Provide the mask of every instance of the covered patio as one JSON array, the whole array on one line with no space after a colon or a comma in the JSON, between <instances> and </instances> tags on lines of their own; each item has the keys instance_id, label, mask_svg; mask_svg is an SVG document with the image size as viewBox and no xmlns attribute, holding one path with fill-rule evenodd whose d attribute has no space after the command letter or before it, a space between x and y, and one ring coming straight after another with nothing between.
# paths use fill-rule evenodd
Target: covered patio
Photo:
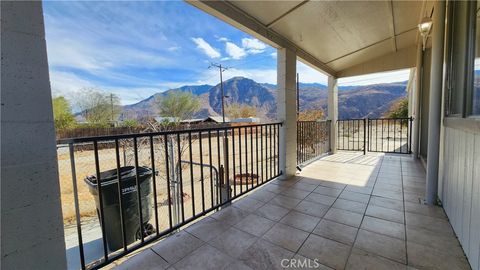
<instances>
[{"instance_id":1,"label":"covered patio","mask_svg":"<svg viewBox=\"0 0 480 270\"><path fill-rule=\"evenodd\" d=\"M355 152L341 152L324 158L305 167L302 172L286 180L275 180L235 201L231 205L204 218L127 259L113 263L117 269L335 269L470 269L461 247L442 208L437 206L429 206L419 203L425 192L425 172L420 163L409 156L374 154L365 155Z\"/></svg>"}]
</instances>

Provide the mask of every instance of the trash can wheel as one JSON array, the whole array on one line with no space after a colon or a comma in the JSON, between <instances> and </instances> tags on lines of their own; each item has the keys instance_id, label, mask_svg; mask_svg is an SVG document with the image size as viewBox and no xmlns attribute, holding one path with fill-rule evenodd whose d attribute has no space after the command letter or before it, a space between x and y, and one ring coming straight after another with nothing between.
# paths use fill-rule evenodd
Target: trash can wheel
<instances>
[{"instance_id":1,"label":"trash can wheel","mask_svg":"<svg viewBox=\"0 0 480 270\"><path fill-rule=\"evenodd\" d=\"M145 223L143 226L143 236L145 237L152 234L156 232L156 231L152 224L149 223ZM140 228L136 233L136 240L141 239Z\"/></svg>"}]
</instances>

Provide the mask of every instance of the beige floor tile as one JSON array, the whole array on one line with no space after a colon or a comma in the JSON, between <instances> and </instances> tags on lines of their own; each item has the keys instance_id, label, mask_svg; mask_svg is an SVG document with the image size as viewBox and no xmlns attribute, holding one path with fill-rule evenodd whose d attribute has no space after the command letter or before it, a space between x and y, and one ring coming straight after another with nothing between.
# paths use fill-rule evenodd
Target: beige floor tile
<instances>
[{"instance_id":1,"label":"beige floor tile","mask_svg":"<svg viewBox=\"0 0 480 270\"><path fill-rule=\"evenodd\" d=\"M329 239L330 239L349 245L353 245L357 232L357 228L324 219L323 218L313 231L313 233Z\"/></svg>"},{"instance_id":2,"label":"beige floor tile","mask_svg":"<svg viewBox=\"0 0 480 270\"><path fill-rule=\"evenodd\" d=\"M452 255L463 257L464 255L463 251L457 239L453 233L439 233L417 227L411 226L407 226L406 230L407 236L408 241L430 247L442 251L447 252Z\"/></svg>"},{"instance_id":3,"label":"beige floor tile","mask_svg":"<svg viewBox=\"0 0 480 270\"><path fill-rule=\"evenodd\" d=\"M402 211L404 210L404 206L402 201L392 199L381 197L375 196L371 196L371 198L369 204L391 209L395 210Z\"/></svg>"},{"instance_id":4,"label":"beige floor tile","mask_svg":"<svg viewBox=\"0 0 480 270\"><path fill-rule=\"evenodd\" d=\"M360 228L366 230L377 233L382 234L402 240L405 240L405 226L402 224L382 219L374 218L376 217L365 216L363 220Z\"/></svg>"},{"instance_id":5,"label":"beige floor tile","mask_svg":"<svg viewBox=\"0 0 480 270\"><path fill-rule=\"evenodd\" d=\"M344 189L346 186L346 184L344 184L332 181L327 181L323 180L321 181L320 181L319 185L332 188L340 189Z\"/></svg>"},{"instance_id":6,"label":"beige floor tile","mask_svg":"<svg viewBox=\"0 0 480 270\"><path fill-rule=\"evenodd\" d=\"M442 208L438 206L433 206L421 204L419 203L405 202L405 211L407 212L424 215L433 217L446 219L447 218L444 212L443 208Z\"/></svg>"},{"instance_id":7,"label":"beige floor tile","mask_svg":"<svg viewBox=\"0 0 480 270\"><path fill-rule=\"evenodd\" d=\"M220 221L214 219L210 217L207 217L203 219L186 228L185 230L196 237L204 241L208 241L214 238L214 237L228 229L230 225Z\"/></svg>"},{"instance_id":8,"label":"beige floor tile","mask_svg":"<svg viewBox=\"0 0 480 270\"><path fill-rule=\"evenodd\" d=\"M314 216L320 218L324 216L327 212L329 208L329 207L325 205L307 201L301 201L295 208L295 210L303 213L309 215Z\"/></svg>"},{"instance_id":9,"label":"beige floor tile","mask_svg":"<svg viewBox=\"0 0 480 270\"><path fill-rule=\"evenodd\" d=\"M368 203L370 198L370 195L344 190L340 195L340 198L347 200L354 201L362 203Z\"/></svg>"},{"instance_id":10,"label":"beige floor tile","mask_svg":"<svg viewBox=\"0 0 480 270\"><path fill-rule=\"evenodd\" d=\"M240 260L245 264L251 268L257 270L277 270L284 269L281 264L282 260L292 258L294 255L294 253L271 243L262 239L260 239L251 246L240 256Z\"/></svg>"},{"instance_id":11,"label":"beige floor tile","mask_svg":"<svg viewBox=\"0 0 480 270\"><path fill-rule=\"evenodd\" d=\"M304 231L311 232L320 221L320 218L309 215L296 211L291 211L284 217L280 220L280 224L281 223L300 229Z\"/></svg>"},{"instance_id":12,"label":"beige floor tile","mask_svg":"<svg viewBox=\"0 0 480 270\"><path fill-rule=\"evenodd\" d=\"M301 201L302 200L282 195L280 194L273 198L269 203L273 204L289 209L295 208Z\"/></svg>"},{"instance_id":13,"label":"beige floor tile","mask_svg":"<svg viewBox=\"0 0 480 270\"><path fill-rule=\"evenodd\" d=\"M282 192L289 188L273 184L266 184L265 186L260 189L265 190L266 190L270 192L276 193L277 194Z\"/></svg>"},{"instance_id":14,"label":"beige floor tile","mask_svg":"<svg viewBox=\"0 0 480 270\"><path fill-rule=\"evenodd\" d=\"M235 207L228 206L223 209L209 216L217 220L225 223L231 225L235 224L250 214L246 211Z\"/></svg>"},{"instance_id":15,"label":"beige floor tile","mask_svg":"<svg viewBox=\"0 0 480 270\"><path fill-rule=\"evenodd\" d=\"M372 195L388 198L402 201L403 199L403 193L398 191L393 191L380 188L374 188Z\"/></svg>"},{"instance_id":16,"label":"beige floor tile","mask_svg":"<svg viewBox=\"0 0 480 270\"><path fill-rule=\"evenodd\" d=\"M374 217L391 221L399 223L404 224L404 212L378 206L370 204L367 208L366 214L365 215Z\"/></svg>"},{"instance_id":17,"label":"beige floor tile","mask_svg":"<svg viewBox=\"0 0 480 270\"><path fill-rule=\"evenodd\" d=\"M182 231L169 236L167 238L152 246L152 250L154 251L167 261L169 264L173 264L192 252L194 250L201 246L204 242L188 233L186 231Z\"/></svg>"},{"instance_id":18,"label":"beige floor tile","mask_svg":"<svg viewBox=\"0 0 480 270\"><path fill-rule=\"evenodd\" d=\"M150 249L147 249L143 251L122 263L118 266L113 269L118 270L132 270L137 269L154 270L158 270L167 269L169 265L164 259Z\"/></svg>"},{"instance_id":19,"label":"beige floor tile","mask_svg":"<svg viewBox=\"0 0 480 270\"><path fill-rule=\"evenodd\" d=\"M372 193L373 189L373 187L369 186L363 186L349 185L344 189L347 191L355 192L370 195Z\"/></svg>"},{"instance_id":20,"label":"beige floor tile","mask_svg":"<svg viewBox=\"0 0 480 270\"><path fill-rule=\"evenodd\" d=\"M255 236L232 227L212 240L208 242L209 244L234 258L238 257L251 245L259 238Z\"/></svg>"},{"instance_id":21,"label":"beige floor tile","mask_svg":"<svg viewBox=\"0 0 480 270\"><path fill-rule=\"evenodd\" d=\"M332 268L337 269L344 269L350 250L350 246L328 239L318 236L312 233L307 239L300 249L298 253L303 256L312 259L317 259L320 263Z\"/></svg>"},{"instance_id":22,"label":"beige floor tile","mask_svg":"<svg viewBox=\"0 0 480 270\"><path fill-rule=\"evenodd\" d=\"M261 236L269 230L276 223L273 221L268 219L254 214L251 214L245 218L241 221L236 224L235 227L241 230L256 236Z\"/></svg>"},{"instance_id":23,"label":"beige floor tile","mask_svg":"<svg viewBox=\"0 0 480 270\"><path fill-rule=\"evenodd\" d=\"M304 182L301 180L295 183L295 184L290 187L293 188L301 190L310 192L314 190L318 185L319 184L311 184Z\"/></svg>"},{"instance_id":24,"label":"beige floor tile","mask_svg":"<svg viewBox=\"0 0 480 270\"><path fill-rule=\"evenodd\" d=\"M357 227L357 229L360 225L362 220L363 215L353 212L341 209L333 208L331 208L326 214L324 218L333 221L351 226Z\"/></svg>"},{"instance_id":25,"label":"beige floor tile","mask_svg":"<svg viewBox=\"0 0 480 270\"><path fill-rule=\"evenodd\" d=\"M239 208L243 210L251 212L255 211L259 208L265 204L265 203L248 197L244 197L244 198L238 200L232 203L232 206Z\"/></svg>"},{"instance_id":26,"label":"beige floor tile","mask_svg":"<svg viewBox=\"0 0 480 270\"><path fill-rule=\"evenodd\" d=\"M336 199L333 197L328 196L316 193L310 193L305 199L305 201L308 201L317 203L325 205L330 206L334 203Z\"/></svg>"},{"instance_id":27,"label":"beige floor tile","mask_svg":"<svg viewBox=\"0 0 480 270\"><path fill-rule=\"evenodd\" d=\"M375 184L374 191L376 188L380 189L397 192L402 192L402 182L401 179L398 183L394 182L378 182Z\"/></svg>"},{"instance_id":28,"label":"beige floor tile","mask_svg":"<svg viewBox=\"0 0 480 270\"><path fill-rule=\"evenodd\" d=\"M254 270L242 262L238 260L235 260L223 268L222 270Z\"/></svg>"},{"instance_id":29,"label":"beige floor tile","mask_svg":"<svg viewBox=\"0 0 480 270\"><path fill-rule=\"evenodd\" d=\"M441 252L426 246L410 242L407 242L408 260L408 264L416 268L421 269L427 269L450 270L469 270L470 266L464 257L451 256L448 252Z\"/></svg>"},{"instance_id":30,"label":"beige floor tile","mask_svg":"<svg viewBox=\"0 0 480 270\"><path fill-rule=\"evenodd\" d=\"M342 199L340 198L336 200L332 207L350 211L355 212L363 215L367 207L367 204L353 201Z\"/></svg>"},{"instance_id":31,"label":"beige floor tile","mask_svg":"<svg viewBox=\"0 0 480 270\"><path fill-rule=\"evenodd\" d=\"M411 213L406 212L405 214L407 226L413 226L418 227L435 232L440 233L445 233L450 234L453 232L451 226L448 221L444 219L427 216Z\"/></svg>"},{"instance_id":32,"label":"beige floor tile","mask_svg":"<svg viewBox=\"0 0 480 270\"><path fill-rule=\"evenodd\" d=\"M248 197L259 201L266 202L270 201L273 198L278 194L271 192L270 192L266 190L258 190L260 191L255 191L249 195L248 196Z\"/></svg>"},{"instance_id":33,"label":"beige floor tile","mask_svg":"<svg viewBox=\"0 0 480 270\"><path fill-rule=\"evenodd\" d=\"M222 269L233 261L229 256L223 253L217 249L209 245L205 244L183 259L175 264L174 267L177 269L192 270L209 269L213 270Z\"/></svg>"},{"instance_id":34,"label":"beige floor tile","mask_svg":"<svg viewBox=\"0 0 480 270\"><path fill-rule=\"evenodd\" d=\"M425 193L413 193L405 191L404 192L404 201L406 201L414 203L420 203L425 197Z\"/></svg>"},{"instance_id":35,"label":"beige floor tile","mask_svg":"<svg viewBox=\"0 0 480 270\"><path fill-rule=\"evenodd\" d=\"M278 221L284 217L290 210L270 203L267 203L256 211L256 214L267 218L274 221Z\"/></svg>"},{"instance_id":36,"label":"beige floor tile","mask_svg":"<svg viewBox=\"0 0 480 270\"><path fill-rule=\"evenodd\" d=\"M313 185L318 186L321 180L322 179L320 179L313 177L300 177L300 178L299 182L302 183L312 184Z\"/></svg>"},{"instance_id":37,"label":"beige floor tile","mask_svg":"<svg viewBox=\"0 0 480 270\"><path fill-rule=\"evenodd\" d=\"M347 263L346 269L351 270L363 269L382 270L407 270L407 265L399 263L377 255L355 248L352 251Z\"/></svg>"},{"instance_id":38,"label":"beige floor tile","mask_svg":"<svg viewBox=\"0 0 480 270\"><path fill-rule=\"evenodd\" d=\"M283 195L294 198L302 200L310 194L310 192L296 189L290 188L281 193Z\"/></svg>"},{"instance_id":39,"label":"beige floor tile","mask_svg":"<svg viewBox=\"0 0 480 270\"><path fill-rule=\"evenodd\" d=\"M354 244L354 247L391 259L400 263L406 264L406 257L405 242L402 240L371 232L360 229L358 233L357 238Z\"/></svg>"},{"instance_id":40,"label":"beige floor tile","mask_svg":"<svg viewBox=\"0 0 480 270\"><path fill-rule=\"evenodd\" d=\"M333 197L335 198L339 196L342 191L342 190L331 188L326 187L322 186L319 186L312 192L328 196Z\"/></svg>"},{"instance_id":41,"label":"beige floor tile","mask_svg":"<svg viewBox=\"0 0 480 270\"><path fill-rule=\"evenodd\" d=\"M262 238L270 242L293 252L297 252L297 251L305 240L308 237L309 233L280 223L275 224L268 232L264 234Z\"/></svg>"}]
</instances>

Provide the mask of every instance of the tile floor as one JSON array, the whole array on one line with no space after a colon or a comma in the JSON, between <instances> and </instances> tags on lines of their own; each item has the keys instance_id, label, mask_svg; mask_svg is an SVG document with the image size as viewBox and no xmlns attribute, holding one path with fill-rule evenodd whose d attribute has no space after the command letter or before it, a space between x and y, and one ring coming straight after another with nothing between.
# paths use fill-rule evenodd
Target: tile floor
<instances>
[{"instance_id":1,"label":"tile floor","mask_svg":"<svg viewBox=\"0 0 480 270\"><path fill-rule=\"evenodd\" d=\"M425 173L421 165L406 156L361 155L356 153L340 153L325 158L309 165L297 176L288 180L275 180L247 196L238 200L228 207L198 221L180 232L168 237L118 265L117 269L303 269L470 269L467 261L442 208L423 205L418 202L425 190Z\"/></svg>"}]
</instances>

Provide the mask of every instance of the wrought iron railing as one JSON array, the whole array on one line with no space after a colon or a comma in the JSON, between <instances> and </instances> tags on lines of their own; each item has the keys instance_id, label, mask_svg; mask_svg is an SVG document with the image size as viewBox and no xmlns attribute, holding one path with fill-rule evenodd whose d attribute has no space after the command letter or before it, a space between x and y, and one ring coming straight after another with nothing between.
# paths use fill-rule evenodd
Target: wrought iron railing
<instances>
[{"instance_id":1,"label":"wrought iron railing","mask_svg":"<svg viewBox=\"0 0 480 270\"><path fill-rule=\"evenodd\" d=\"M345 150L371 152L398 153L401 154L411 154L411 135L413 118L374 118L372 119L352 119L338 120L337 150Z\"/></svg>"},{"instance_id":2,"label":"wrought iron railing","mask_svg":"<svg viewBox=\"0 0 480 270\"><path fill-rule=\"evenodd\" d=\"M326 154L331 151L330 142L330 120L324 120L322 121L297 121L297 165L301 165L320 157Z\"/></svg>"},{"instance_id":3,"label":"wrought iron railing","mask_svg":"<svg viewBox=\"0 0 480 270\"><path fill-rule=\"evenodd\" d=\"M58 154L64 218L76 236L65 236L76 243L68 245L78 249L78 269L97 269L151 242L176 230L190 222L230 202L234 199L281 175L279 163L279 132L282 123L269 123L242 126L159 132L153 133L93 137L58 140ZM87 249L93 246L92 242L101 247L101 252L95 257Z\"/></svg>"}]
</instances>

